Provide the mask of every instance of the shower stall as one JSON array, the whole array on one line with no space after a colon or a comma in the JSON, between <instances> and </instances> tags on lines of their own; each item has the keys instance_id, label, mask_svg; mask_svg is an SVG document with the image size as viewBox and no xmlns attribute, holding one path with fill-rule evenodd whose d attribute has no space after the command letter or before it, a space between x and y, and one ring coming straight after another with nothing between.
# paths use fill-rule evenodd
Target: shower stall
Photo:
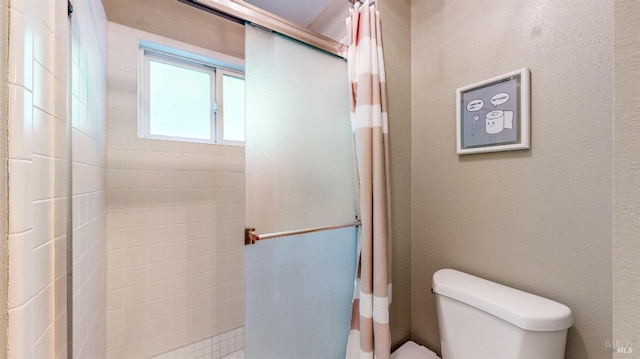
<instances>
[{"instance_id":1,"label":"shower stall","mask_svg":"<svg viewBox=\"0 0 640 359\"><path fill-rule=\"evenodd\" d=\"M127 26L109 22L107 36L106 194L106 356L117 358L151 358L178 357L211 358L242 357L242 349L247 358L336 358L344 355L348 333L355 266L356 230L352 143L349 119L348 88L345 59L273 31L242 22L246 30L244 60ZM141 87L145 50L158 56L158 63L165 60L159 53L193 60L215 69L213 77L232 71L244 76L246 99L246 146L209 144L142 137L139 125L145 94ZM346 224L352 226L304 234L281 236L272 234ZM275 237L245 247L244 227L251 226L258 237ZM84 344L81 328L82 313L74 317L74 340ZM78 74L82 74L82 44L78 41L71 49L80 51ZM81 232L74 231L74 254L81 245ZM76 293L73 303L74 312L84 300ZM74 358L84 351L80 346L74 352Z\"/></svg>"}]
</instances>

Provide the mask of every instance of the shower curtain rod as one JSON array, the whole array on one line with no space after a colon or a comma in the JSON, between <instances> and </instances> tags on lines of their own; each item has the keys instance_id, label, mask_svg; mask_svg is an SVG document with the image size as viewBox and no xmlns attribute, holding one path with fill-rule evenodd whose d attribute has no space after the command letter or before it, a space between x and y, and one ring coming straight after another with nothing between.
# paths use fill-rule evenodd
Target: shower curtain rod
<instances>
[{"instance_id":1,"label":"shower curtain rod","mask_svg":"<svg viewBox=\"0 0 640 359\"><path fill-rule=\"evenodd\" d=\"M179 2L184 3L224 18L241 24L248 22L284 35L335 55L345 58L347 46L337 41L311 31L287 20L246 2L242 0L176 0Z\"/></svg>"},{"instance_id":2,"label":"shower curtain rod","mask_svg":"<svg viewBox=\"0 0 640 359\"><path fill-rule=\"evenodd\" d=\"M350 227L357 227L361 225L361 221L357 219L354 222L340 225L320 227L311 228L305 229L271 233L267 234L263 234L259 235L255 233L255 228L245 228L245 245L250 245L255 244L256 241L276 238L288 236L304 234L322 231L338 229Z\"/></svg>"}]
</instances>

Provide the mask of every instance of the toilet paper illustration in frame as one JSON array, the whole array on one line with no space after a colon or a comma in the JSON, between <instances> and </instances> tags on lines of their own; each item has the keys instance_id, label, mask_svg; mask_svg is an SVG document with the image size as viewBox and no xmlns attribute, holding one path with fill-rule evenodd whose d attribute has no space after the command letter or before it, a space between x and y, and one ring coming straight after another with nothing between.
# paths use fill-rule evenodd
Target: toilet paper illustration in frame
<instances>
[{"instance_id":1,"label":"toilet paper illustration in frame","mask_svg":"<svg viewBox=\"0 0 640 359\"><path fill-rule=\"evenodd\" d=\"M528 67L457 89L456 93L457 115L457 151L458 155L489 152L517 150L530 148L530 73Z\"/></svg>"}]
</instances>

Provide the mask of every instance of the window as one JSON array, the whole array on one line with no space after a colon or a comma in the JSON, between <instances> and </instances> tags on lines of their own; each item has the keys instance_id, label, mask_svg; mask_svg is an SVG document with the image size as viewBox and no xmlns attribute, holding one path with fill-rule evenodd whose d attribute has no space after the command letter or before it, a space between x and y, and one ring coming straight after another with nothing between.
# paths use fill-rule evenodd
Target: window
<instances>
[{"instance_id":1,"label":"window","mask_svg":"<svg viewBox=\"0 0 640 359\"><path fill-rule=\"evenodd\" d=\"M244 142L245 132L245 83L244 78L230 72L225 71L217 79L222 83L217 87L224 88L224 93L220 93L219 100L221 106L218 110L224 114L224 121L219 121L218 125L218 129L222 136L222 141L231 141Z\"/></svg>"},{"instance_id":2,"label":"window","mask_svg":"<svg viewBox=\"0 0 640 359\"><path fill-rule=\"evenodd\" d=\"M236 145L244 145L244 108L245 104L244 75L240 72L216 67L210 64L186 57L141 47L141 63L139 91L139 115L138 136L145 138Z\"/></svg>"}]
</instances>

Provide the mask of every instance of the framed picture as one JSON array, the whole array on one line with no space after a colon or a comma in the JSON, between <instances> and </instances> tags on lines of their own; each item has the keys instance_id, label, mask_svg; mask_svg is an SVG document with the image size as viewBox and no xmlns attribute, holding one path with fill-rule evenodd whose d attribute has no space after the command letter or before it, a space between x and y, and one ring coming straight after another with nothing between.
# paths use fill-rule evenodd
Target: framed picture
<instances>
[{"instance_id":1,"label":"framed picture","mask_svg":"<svg viewBox=\"0 0 640 359\"><path fill-rule=\"evenodd\" d=\"M530 73L528 67L520 70L509 73L457 89L456 95L457 113L457 154L462 155L476 153L530 149Z\"/></svg>"}]
</instances>

